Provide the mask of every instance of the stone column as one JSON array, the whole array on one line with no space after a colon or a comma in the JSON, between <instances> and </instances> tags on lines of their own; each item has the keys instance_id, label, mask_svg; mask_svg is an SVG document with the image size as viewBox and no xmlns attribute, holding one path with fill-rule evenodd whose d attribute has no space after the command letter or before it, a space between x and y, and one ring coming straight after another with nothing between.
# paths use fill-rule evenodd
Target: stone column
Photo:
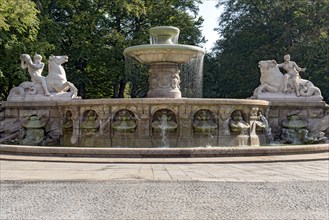
<instances>
[{"instance_id":1,"label":"stone column","mask_svg":"<svg viewBox=\"0 0 329 220\"><path fill-rule=\"evenodd\" d=\"M253 107L251 110L250 121L250 145L253 146L258 146L260 145L260 141L258 135L256 133L256 122L258 118L257 115L257 113L259 109L257 107Z\"/></svg>"},{"instance_id":2,"label":"stone column","mask_svg":"<svg viewBox=\"0 0 329 220\"><path fill-rule=\"evenodd\" d=\"M147 94L148 98L181 98L181 92L179 88L180 81L179 72L179 68L178 64L172 63L153 63L149 68L149 90Z\"/></svg>"}]
</instances>

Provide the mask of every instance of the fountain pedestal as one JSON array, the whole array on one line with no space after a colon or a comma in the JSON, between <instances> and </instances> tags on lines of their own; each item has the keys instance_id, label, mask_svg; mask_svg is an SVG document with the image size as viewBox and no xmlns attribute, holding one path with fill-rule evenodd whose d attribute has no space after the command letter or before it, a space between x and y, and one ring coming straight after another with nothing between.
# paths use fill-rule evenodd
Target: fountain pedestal
<instances>
[{"instance_id":1,"label":"fountain pedestal","mask_svg":"<svg viewBox=\"0 0 329 220\"><path fill-rule=\"evenodd\" d=\"M180 79L179 74L179 68L178 64L172 63L154 63L150 65L149 70L149 90L147 94L148 99L149 98L181 98L181 92L179 88Z\"/></svg>"}]
</instances>

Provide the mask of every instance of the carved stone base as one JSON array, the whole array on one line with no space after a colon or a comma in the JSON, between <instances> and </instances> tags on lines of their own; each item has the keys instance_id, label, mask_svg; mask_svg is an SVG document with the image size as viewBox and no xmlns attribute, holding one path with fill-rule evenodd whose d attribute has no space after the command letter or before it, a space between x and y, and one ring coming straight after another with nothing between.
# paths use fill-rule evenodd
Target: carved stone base
<instances>
[{"instance_id":1,"label":"carved stone base","mask_svg":"<svg viewBox=\"0 0 329 220\"><path fill-rule=\"evenodd\" d=\"M266 92L259 94L253 98L270 101L277 101L296 102L318 102L323 100L323 97L320 95L316 95L305 97L307 96L299 96L299 98L296 94L292 93L288 94L282 93L274 93Z\"/></svg>"},{"instance_id":2,"label":"carved stone base","mask_svg":"<svg viewBox=\"0 0 329 220\"><path fill-rule=\"evenodd\" d=\"M179 72L179 68L178 64L172 63L153 63L149 68L149 90L147 94L148 99L149 98L181 98L181 92L179 88L180 81Z\"/></svg>"},{"instance_id":3,"label":"carved stone base","mask_svg":"<svg viewBox=\"0 0 329 220\"><path fill-rule=\"evenodd\" d=\"M7 101L19 102L22 101L69 101L74 99L78 99L82 98L77 96L76 91L62 92L50 92L51 96L46 96L44 91L40 83L26 81L26 82L21 83L18 87L15 87L11 89L8 98L7 96Z\"/></svg>"}]
</instances>

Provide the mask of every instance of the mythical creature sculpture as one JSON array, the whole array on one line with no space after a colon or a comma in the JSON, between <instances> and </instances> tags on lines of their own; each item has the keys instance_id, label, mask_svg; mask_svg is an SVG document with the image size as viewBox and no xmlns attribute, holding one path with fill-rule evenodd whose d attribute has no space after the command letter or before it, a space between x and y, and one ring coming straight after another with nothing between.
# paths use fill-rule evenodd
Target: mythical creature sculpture
<instances>
[{"instance_id":1,"label":"mythical creature sculpture","mask_svg":"<svg viewBox=\"0 0 329 220\"><path fill-rule=\"evenodd\" d=\"M68 56L50 56L48 62L49 73L46 78L47 84L51 92L55 92L59 93L62 92L66 92L69 90L75 95L73 96L77 96L77 89L72 83L68 82L66 77L66 73L64 69L61 64L62 64L68 61Z\"/></svg>"},{"instance_id":2,"label":"mythical creature sculpture","mask_svg":"<svg viewBox=\"0 0 329 220\"><path fill-rule=\"evenodd\" d=\"M303 79L298 75L294 75L292 78L290 73L286 73L286 77L280 70L279 67L280 65L274 60L263 60L263 61L258 62L261 74L260 81L261 84L254 90L253 98L261 99L265 97L270 98L276 97L277 98L285 98L290 95L292 98L301 97L309 97L318 99L322 100L321 92L319 88L314 86L314 84L307 80Z\"/></svg>"},{"instance_id":3,"label":"mythical creature sculpture","mask_svg":"<svg viewBox=\"0 0 329 220\"><path fill-rule=\"evenodd\" d=\"M77 89L72 83L68 82L66 78L66 74L64 69L61 65L69 60L67 56L50 56L48 63L48 74L46 77L42 76L42 72L45 64L41 62L42 57L36 53L33 63L31 57L27 54L21 54L21 66L24 70L27 68L31 78L30 82L27 81L22 83L17 87L15 87L11 90L7 99L9 101L36 100L66 100L74 98L77 98Z\"/></svg>"}]
</instances>

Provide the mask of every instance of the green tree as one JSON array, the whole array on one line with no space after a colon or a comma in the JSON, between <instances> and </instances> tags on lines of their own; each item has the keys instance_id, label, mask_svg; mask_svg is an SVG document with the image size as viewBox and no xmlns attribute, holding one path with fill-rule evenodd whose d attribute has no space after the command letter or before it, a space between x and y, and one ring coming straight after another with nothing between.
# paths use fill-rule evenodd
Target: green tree
<instances>
[{"instance_id":1,"label":"green tree","mask_svg":"<svg viewBox=\"0 0 329 220\"><path fill-rule=\"evenodd\" d=\"M5 100L10 90L14 85L18 85L23 81L28 79L28 75L19 68L19 54L27 51L27 48L32 48L28 50L36 49L39 45L36 41L39 25L39 21L37 17L38 11L35 4L29 0L0 0L0 100Z\"/></svg>"},{"instance_id":2,"label":"green tree","mask_svg":"<svg viewBox=\"0 0 329 220\"><path fill-rule=\"evenodd\" d=\"M135 97L145 96L147 85L145 68L137 71L136 63L133 71L125 71L125 59L122 51L130 45L148 44L149 38L148 31L150 27L158 25L175 25L182 29L181 42L196 44L202 42L200 27L203 19L195 19L198 1L189 1L169 0L163 1L147 0L115 0L111 1L105 0L80 0L66 1L40 0L40 11L39 18L41 22L38 39L48 42L55 47L47 53L63 53L69 56L69 61L66 65L68 79L79 87L80 95L85 98L122 97L129 90L128 96Z\"/></svg>"},{"instance_id":3,"label":"green tree","mask_svg":"<svg viewBox=\"0 0 329 220\"><path fill-rule=\"evenodd\" d=\"M220 16L218 31L222 38L216 42L216 46L213 51L214 58L208 61L217 63L218 70L214 78L218 78L217 82L220 88L215 97L228 97L245 98L251 96L254 89L258 86L260 74L257 63L262 59L275 59L279 62L283 60L283 54L290 53L295 61L297 61L300 65L308 68L307 73L302 75L303 78L309 79L322 90L324 96L328 101L329 95L329 81L328 77L329 69L329 46L328 42L329 14L329 0L298 0L292 1L270 0L228 0L226 1L219 1L219 6L224 6L224 13ZM209 92L213 94L217 92Z\"/></svg>"}]
</instances>

